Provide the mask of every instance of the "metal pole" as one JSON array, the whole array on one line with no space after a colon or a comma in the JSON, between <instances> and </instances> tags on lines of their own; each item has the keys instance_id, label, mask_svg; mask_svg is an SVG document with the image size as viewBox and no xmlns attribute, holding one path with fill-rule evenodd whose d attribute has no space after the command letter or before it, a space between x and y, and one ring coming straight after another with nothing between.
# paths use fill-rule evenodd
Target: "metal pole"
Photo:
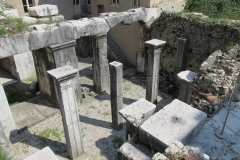
<instances>
[{"instance_id":1,"label":"metal pole","mask_svg":"<svg viewBox=\"0 0 240 160\"><path fill-rule=\"evenodd\" d=\"M222 139L226 139L230 136L225 132L224 131L227 121L229 115L230 109L229 110L232 100L233 96L235 92L236 88L238 88L238 83L237 83L239 80L239 75L238 73L238 77L236 82L234 86L228 102L227 108L226 109L227 111L225 119L223 123L223 127L221 131L219 130L215 132L215 134L218 138Z\"/></svg>"}]
</instances>

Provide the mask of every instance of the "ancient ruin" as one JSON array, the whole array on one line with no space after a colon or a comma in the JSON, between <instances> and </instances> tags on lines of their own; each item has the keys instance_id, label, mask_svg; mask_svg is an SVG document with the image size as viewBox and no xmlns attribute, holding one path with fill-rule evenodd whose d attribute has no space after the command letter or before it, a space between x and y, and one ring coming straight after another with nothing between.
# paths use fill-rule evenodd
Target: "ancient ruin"
<instances>
[{"instance_id":1,"label":"ancient ruin","mask_svg":"<svg viewBox=\"0 0 240 160\"><path fill-rule=\"evenodd\" d=\"M240 44L239 20L233 20L210 22L211 18L201 13L171 12L183 10L186 5L190 5L181 0L165 2L148 2L133 1L132 6L125 11L116 9L124 6L123 2L114 1L109 5L117 10L105 11L106 4L96 5L96 11L91 8L97 2L85 1L74 1L74 18L69 18L61 5L39 3L35 6L29 1L23 2L24 16L15 8L16 4L10 1L0 0L0 148L0 155L4 155L6 159L22 159L31 160L44 159L46 154L53 159L139 159L155 159L159 160L176 159L232 159L240 157L239 149L240 119L239 73L240 69ZM84 11L90 10L99 17L92 17ZM222 138L218 134L227 134L226 139ZM122 34L126 41L120 36L122 29ZM126 45L131 39L133 43ZM130 37L124 37L127 32ZM221 120L226 117L224 122Z\"/></svg>"}]
</instances>

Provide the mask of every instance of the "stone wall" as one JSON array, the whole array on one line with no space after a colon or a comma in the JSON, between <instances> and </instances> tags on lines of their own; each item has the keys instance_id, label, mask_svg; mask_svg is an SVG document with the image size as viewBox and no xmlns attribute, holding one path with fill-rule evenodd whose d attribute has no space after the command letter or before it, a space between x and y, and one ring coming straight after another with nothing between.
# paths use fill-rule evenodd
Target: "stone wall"
<instances>
[{"instance_id":1,"label":"stone wall","mask_svg":"<svg viewBox=\"0 0 240 160\"><path fill-rule=\"evenodd\" d=\"M8 4L7 4L6 0L0 0L0 12L1 12L7 8Z\"/></svg>"},{"instance_id":2,"label":"stone wall","mask_svg":"<svg viewBox=\"0 0 240 160\"><path fill-rule=\"evenodd\" d=\"M193 105L197 108L211 114L219 110L221 105L220 105L226 97L230 94L231 90L236 82L240 67L240 45L236 45L235 47L228 52L224 52L219 50L211 54L206 61L203 62L195 79L193 83L193 92L194 90L193 99Z\"/></svg>"},{"instance_id":3,"label":"stone wall","mask_svg":"<svg viewBox=\"0 0 240 160\"><path fill-rule=\"evenodd\" d=\"M185 14L169 14L163 13L156 21L151 24L150 28L146 29L145 28L146 40L154 39L159 39L163 40L167 42L161 56L161 71L165 71L169 74L175 72L175 68L177 47L177 38L184 37L189 39L187 59L186 60L186 70L197 72L202 63L208 58L208 56L217 50L226 50L226 48L231 42L236 43L240 41L240 30L237 28L233 28L218 24L211 26L207 26L205 22L199 21L195 21L191 19ZM202 15L202 19L207 17Z\"/></svg>"}]
</instances>

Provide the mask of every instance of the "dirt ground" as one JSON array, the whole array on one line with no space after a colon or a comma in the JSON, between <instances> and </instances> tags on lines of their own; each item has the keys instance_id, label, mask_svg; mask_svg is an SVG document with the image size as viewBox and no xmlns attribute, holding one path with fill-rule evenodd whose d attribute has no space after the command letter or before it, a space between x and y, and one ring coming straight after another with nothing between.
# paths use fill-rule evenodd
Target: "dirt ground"
<instances>
[{"instance_id":1,"label":"dirt ground","mask_svg":"<svg viewBox=\"0 0 240 160\"><path fill-rule=\"evenodd\" d=\"M83 99L83 103L79 106L78 110L80 115L81 127L84 149L84 154L78 158L83 160L87 159L92 160L106 159L113 160L117 158L117 150L124 141L125 143L125 126L119 131L113 130L111 127L111 111L110 94L108 90L100 95L97 94L93 95L88 95ZM10 146L15 154L15 160L21 160L38 151L47 146L50 147L60 160L69 159L67 152L61 115L59 111L54 115L37 124L29 127L16 137L12 138ZM145 98L146 90L146 86L141 79L139 75L134 75L134 68L124 72L126 72L123 82L123 102L125 107L141 98ZM82 84L82 87L86 87L92 90L91 69L85 62L85 67L80 68L80 72ZM171 96L164 93L159 92L158 97L157 111L172 101Z\"/></svg>"}]
</instances>

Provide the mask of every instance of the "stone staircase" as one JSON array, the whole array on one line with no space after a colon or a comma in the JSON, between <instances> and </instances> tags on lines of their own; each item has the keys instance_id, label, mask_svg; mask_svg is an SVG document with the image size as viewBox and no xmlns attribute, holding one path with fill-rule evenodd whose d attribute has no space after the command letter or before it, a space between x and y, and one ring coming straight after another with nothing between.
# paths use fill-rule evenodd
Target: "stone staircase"
<instances>
[{"instance_id":1,"label":"stone staircase","mask_svg":"<svg viewBox=\"0 0 240 160\"><path fill-rule=\"evenodd\" d=\"M112 38L113 37L110 37L109 33L107 36L107 44L108 48L114 56L117 59L115 60L123 64L123 69L126 69L132 66L132 65L124 54L123 52L117 44Z\"/></svg>"}]
</instances>

